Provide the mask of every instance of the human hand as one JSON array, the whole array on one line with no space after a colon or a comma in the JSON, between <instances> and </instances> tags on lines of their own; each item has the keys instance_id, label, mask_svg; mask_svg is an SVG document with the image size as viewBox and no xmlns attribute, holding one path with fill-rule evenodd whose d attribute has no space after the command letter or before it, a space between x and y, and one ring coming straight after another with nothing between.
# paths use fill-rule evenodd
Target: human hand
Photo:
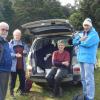
<instances>
[{"instance_id":1,"label":"human hand","mask_svg":"<svg viewBox=\"0 0 100 100\"><path fill-rule=\"evenodd\" d=\"M23 56L19 53L17 53L16 56L17 58L21 58Z\"/></svg>"},{"instance_id":2,"label":"human hand","mask_svg":"<svg viewBox=\"0 0 100 100\"><path fill-rule=\"evenodd\" d=\"M50 53L48 54L44 57L45 62L51 55Z\"/></svg>"},{"instance_id":3,"label":"human hand","mask_svg":"<svg viewBox=\"0 0 100 100\"><path fill-rule=\"evenodd\" d=\"M84 36L80 38L80 41L83 41L87 39L87 36Z\"/></svg>"},{"instance_id":4,"label":"human hand","mask_svg":"<svg viewBox=\"0 0 100 100\"><path fill-rule=\"evenodd\" d=\"M25 50L23 50L23 53L26 54L28 52Z\"/></svg>"},{"instance_id":5,"label":"human hand","mask_svg":"<svg viewBox=\"0 0 100 100\"><path fill-rule=\"evenodd\" d=\"M67 61L61 63L64 64L62 65L69 66L69 62Z\"/></svg>"}]
</instances>

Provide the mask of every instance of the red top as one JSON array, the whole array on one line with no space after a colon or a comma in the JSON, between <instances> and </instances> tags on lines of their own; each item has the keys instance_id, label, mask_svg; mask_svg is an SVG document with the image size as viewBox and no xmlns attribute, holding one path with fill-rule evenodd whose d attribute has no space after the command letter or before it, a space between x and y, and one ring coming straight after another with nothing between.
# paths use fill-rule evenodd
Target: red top
<instances>
[{"instance_id":1,"label":"red top","mask_svg":"<svg viewBox=\"0 0 100 100\"><path fill-rule=\"evenodd\" d=\"M21 58L17 58L17 64L16 65L17 69L23 69L23 57L20 57ZM15 52L18 53L19 53L23 56L23 49L24 51L23 47L22 47L18 45L17 44Z\"/></svg>"},{"instance_id":2,"label":"red top","mask_svg":"<svg viewBox=\"0 0 100 100\"><path fill-rule=\"evenodd\" d=\"M68 51L65 51L61 53L57 50L58 51L54 51L53 53L52 60L53 65L55 65L55 63L60 63L66 61L70 62L70 55Z\"/></svg>"}]
</instances>

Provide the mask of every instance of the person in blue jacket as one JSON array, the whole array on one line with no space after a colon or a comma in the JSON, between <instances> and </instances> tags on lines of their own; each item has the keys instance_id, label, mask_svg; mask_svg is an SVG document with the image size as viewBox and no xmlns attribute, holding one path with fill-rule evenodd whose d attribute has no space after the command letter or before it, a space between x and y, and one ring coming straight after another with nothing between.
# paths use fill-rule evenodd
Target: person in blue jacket
<instances>
[{"instance_id":1,"label":"person in blue jacket","mask_svg":"<svg viewBox=\"0 0 100 100\"><path fill-rule=\"evenodd\" d=\"M19 80L20 84L19 86L20 94L23 95L24 95L25 91L25 78L26 64L26 59L29 49L26 43L23 42L21 38L22 35L21 30L17 29L15 29L13 33L13 39L11 39L10 43L9 41L9 46L11 51L12 63L11 72L10 87L10 94L13 98L14 96L14 90L16 83L17 75L19 76Z\"/></svg>"},{"instance_id":2,"label":"person in blue jacket","mask_svg":"<svg viewBox=\"0 0 100 100\"><path fill-rule=\"evenodd\" d=\"M90 18L86 18L83 23L83 29L85 29L81 32L77 34L79 35L75 35L73 39L73 45L78 46L77 57L78 60L81 66L81 78L83 89L83 93L85 97L86 100L94 100L95 93L95 89L94 74L94 66L96 62L96 57L98 45L100 40L99 39L98 33L97 33L95 29L92 25L92 22Z\"/></svg>"},{"instance_id":3,"label":"person in blue jacket","mask_svg":"<svg viewBox=\"0 0 100 100\"><path fill-rule=\"evenodd\" d=\"M6 39L8 35L9 27L9 25L5 22L0 22L0 100L5 100L6 95L8 86L8 82L11 70L12 61L10 52L9 45Z\"/></svg>"}]
</instances>

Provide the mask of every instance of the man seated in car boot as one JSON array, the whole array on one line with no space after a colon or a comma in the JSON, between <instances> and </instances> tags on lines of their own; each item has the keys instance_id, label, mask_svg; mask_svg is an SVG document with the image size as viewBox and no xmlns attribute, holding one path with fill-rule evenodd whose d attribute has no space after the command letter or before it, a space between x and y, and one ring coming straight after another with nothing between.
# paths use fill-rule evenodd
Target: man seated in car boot
<instances>
[{"instance_id":1,"label":"man seated in car boot","mask_svg":"<svg viewBox=\"0 0 100 100\"><path fill-rule=\"evenodd\" d=\"M52 62L53 66L50 71L51 72L47 73L46 78L48 82L50 88L51 87L53 90L53 95L51 96L55 97L58 96L62 96L62 93L61 82L63 79L63 78L67 76L69 67L70 60L70 56L69 52L68 52L64 50L65 46L64 41L63 40L59 40L57 43L58 47L58 50L53 52L52 58Z\"/></svg>"}]
</instances>

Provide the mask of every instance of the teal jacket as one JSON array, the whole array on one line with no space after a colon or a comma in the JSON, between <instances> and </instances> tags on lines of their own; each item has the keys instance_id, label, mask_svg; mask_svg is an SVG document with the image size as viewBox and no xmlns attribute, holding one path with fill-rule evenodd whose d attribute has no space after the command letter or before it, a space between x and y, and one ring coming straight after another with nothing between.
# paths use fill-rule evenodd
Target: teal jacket
<instances>
[{"instance_id":1,"label":"teal jacket","mask_svg":"<svg viewBox=\"0 0 100 100\"><path fill-rule=\"evenodd\" d=\"M77 56L77 60L80 62L90 63L95 64L96 62L96 57L98 45L100 40L99 41L99 37L98 34L94 28L90 28L92 29L89 31L87 36L88 36L86 40L82 41L80 41L81 36L82 38L83 32L80 32L78 35L74 36L73 41L73 45L78 46Z\"/></svg>"}]
</instances>

